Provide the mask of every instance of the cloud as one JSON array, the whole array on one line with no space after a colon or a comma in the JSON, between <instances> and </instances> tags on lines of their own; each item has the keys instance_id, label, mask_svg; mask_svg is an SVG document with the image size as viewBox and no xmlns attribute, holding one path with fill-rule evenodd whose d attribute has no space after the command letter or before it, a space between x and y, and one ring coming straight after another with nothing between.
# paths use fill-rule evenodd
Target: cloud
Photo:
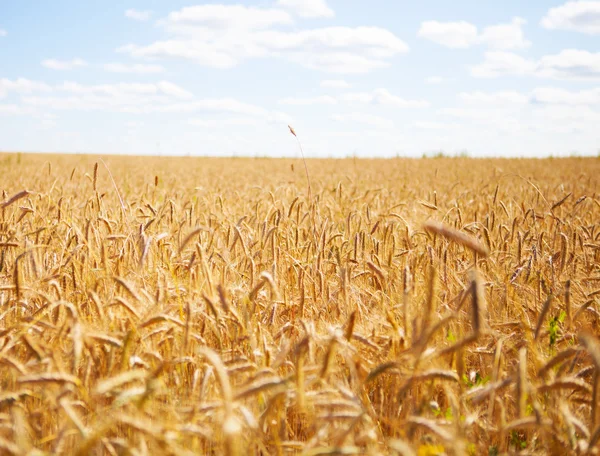
<instances>
[{"instance_id":1,"label":"cloud","mask_svg":"<svg viewBox=\"0 0 600 456\"><path fill-rule=\"evenodd\" d=\"M460 128L460 124L454 123L437 122L427 121L418 121L413 124L415 128L427 130L446 130Z\"/></svg>"},{"instance_id":2,"label":"cloud","mask_svg":"<svg viewBox=\"0 0 600 456\"><path fill-rule=\"evenodd\" d=\"M169 81L160 81L156 83L125 83L90 85L67 81L54 86L22 79L15 81L0 79L0 93L12 91L21 93L21 105L4 105L3 112L30 113L51 110L119 112L119 113L140 114L161 113L165 114L208 113L212 119L223 114L233 114L238 118L245 118L247 124L253 123L248 119L254 119L257 123L289 124L293 119L285 113L270 110L229 97L198 99L192 93Z\"/></svg>"},{"instance_id":3,"label":"cloud","mask_svg":"<svg viewBox=\"0 0 600 456\"><path fill-rule=\"evenodd\" d=\"M219 119L194 118L188 119L188 124L191 125L203 128L211 129L220 128L228 128L234 126L256 126L260 124L260 121L258 119L250 117L231 117L227 118Z\"/></svg>"},{"instance_id":4,"label":"cloud","mask_svg":"<svg viewBox=\"0 0 600 456\"><path fill-rule=\"evenodd\" d=\"M336 98L331 96L324 95L310 98L289 97L279 100L279 104L296 105L305 106L319 104L336 104L337 102Z\"/></svg>"},{"instance_id":5,"label":"cloud","mask_svg":"<svg viewBox=\"0 0 600 456\"><path fill-rule=\"evenodd\" d=\"M418 36L450 48L468 48L476 43L478 35L477 27L465 21L455 22L450 22L426 21L422 23L418 32Z\"/></svg>"},{"instance_id":6,"label":"cloud","mask_svg":"<svg viewBox=\"0 0 600 456\"><path fill-rule=\"evenodd\" d=\"M550 88L537 88L533 90L532 97L532 103L547 104L576 105L600 105L600 88L596 88L587 90L574 91L558 88Z\"/></svg>"},{"instance_id":7,"label":"cloud","mask_svg":"<svg viewBox=\"0 0 600 456\"><path fill-rule=\"evenodd\" d=\"M532 43L525 39L522 27L526 24L526 21L521 18L517 17L512 19L510 23L506 24L501 24L485 27L479 37L479 42L488 46L494 49L520 49L529 47Z\"/></svg>"},{"instance_id":8,"label":"cloud","mask_svg":"<svg viewBox=\"0 0 600 456\"><path fill-rule=\"evenodd\" d=\"M0 104L0 115L26 115L34 113L32 109L21 105L11 104Z\"/></svg>"},{"instance_id":9,"label":"cloud","mask_svg":"<svg viewBox=\"0 0 600 456\"><path fill-rule=\"evenodd\" d=\"M425 108L429 106L429 102L422 100L408 100L392 94L386 89L381 88L370 92L348 92L335 96L326 95L306 98L298 97L288 97L280 100L279 104L296 105L306 105L327 104L331 105L339 103L357 103L377 105L384 105L402 108Z\"/></svg>"},{"instance_id":10,"label":"cloud","mask_svg":"<svg viewBox=\"0 0 600 456\"><path fill-rule=\"evenodd\" d=\"M147 45L129 44L119 47L116 52L126 53L136 58L156 59L161 58L174 58L188 60L201 65L223 69L231 68L246 60L260 58L273 58L291 61L308 68L335 73L363 73L389 66L391 58L408 51L408 46L389 30L377 27L330 27L288 31L280 29L294 24L291 15L281 9L249 7L238 5L200 5L171 12L167 17L159 22L168 35L167 39L156 41Z\"/></svg>"},{"instance_id":11,"label":"cloud","mask_svg":"<svg viewBox=\"0 0 600 456\"><path fill-rule=\"evenodd\" d=\"M524 58L516 54L502 51L489 51L484 54L484 61L480 64L471 67L470 70L472 76L480 78L490 78L505 75L529 75L534 73L536 69L536 62Z\"/></svg>"},{"instance_id":12,"label":"cloud","mask_svg":"<svg viewBox=\"0 0 600 456\"><path fill-rule=\"evenodd\" d=\"M477 91L470 92L462 92L457 95L457 101L460 103L456 106L438 109L437 114L465 120L481 125L503 128L510 124L511 129L521 114L527 110L531 97L527 94L515 91L495 91L491 92Z\"/></svg>"},{"instance_id":13,"label":"cloud","mask_svg":"<svg viewBox=\"0 0 600 456\"><path fill-rule=\"evenodd\" d=\"M527 104L529 101L529 97L516 91L505 91L491 92L476 91L472 92L463 92L458 95L458 99L462 102L470 105L477 104L498 106L499 105L512 105Z\"/></svg>"},{"instance_id":14,"label":"cloud","mask_svg":"<svg viewBox=\"0 0 600 456\"><path fill-rule=\"evenodd\" d=\"M520 138L518 142L529 139L536 144L551 137L551 151L557 145L561 135L565 135L564 147L573 147L573 138L582 138L579 142L586 148L591 140L593 144L597 126L600 121L600 112L592 108L600 104L600 89L593 89L578 91L571 91L560 88L543 87L534 89L527 94L513 91L483 92L479 91L459 94L457 106L437 110L437 115L461 120L464 127L466 122L475 126L477 132L485 135L489 139L492 135L503 139L508 133L515 138ZM573 133L579 136L573 137ZM540 135L536 140L536 135Z\"/></svg>"},{"instance_id":15,"label":"cloud","mask_svg":"<svg viewBox=\"0 0 600 456\"><path fill-rule=\"evenodd\" d=\"M488 78L511 75L523 75L566 80L595 80L600 79L600 53L571 49L566 49L557 54L544 56L537 61L524 58L516 54L508 52L486 52L483 62L470 68L471 75L475 77Z\"/></svg>"},{"instance_id":16,"label":"cloud","mask_svg":"<svg viewBox=\"0 0 600 456\"><path fill-rule=\"evenodd\" d=\"M339 97L340 101L343 101L351 103L361 103L392 106L402 108L426 108L431 104L427 101L423 100L408 100L392 94L386 89L381 88L370 92L357 92L344 94Z\"/></svg>"},{"instance_id":17,"label":"cloud","mask_svg":"<svg viewBox=\"0 0 600 456\"><path fill-rule=\"evenodd\" d=\"M552 30L569 30L594 35L600 34L600 1L570 1L559 7L551 8L545 16L541 19L541 24L544 28Z\"/></svg>"},{"instance_id":18,"label":"cloud","mask_svg":"<svg viewBox=\"0 0 600 456\"><path fill-rule=\"evenodd\" d=\"M190 102L172 103L156 107L152 110L156 112L180 113L203 112L228 113L232 113L250 116L265 117L269 116L269 111L262 107L255 105L243 102L233 98L225 97L226 98L205 99L189 101Z\"/></svg>"},{"instance_id":19,"label":"cloud","mask_svg":"<svg viewBox=\"0 0 600 456\"><path fill-rule=\"evenodd\" d=\"M382 128L386 129L393 128L394 124L392 120L379 116L375 115L356 112L351 113L337 114L331 115L331 119L337 122L344 122L357 123L366 125L374 127Z\"/></svg>"},{"instance_id":20,"label":"cloud","mask_svg":"<svg viewBox=\"0 0 600 456\"><path fill-rule=\"evenodd\" d=\"M128 121L124 124L129 128L137 128L142 127L144 126L144 122L140 121Z\"/></svg>"},{"instance_id":21,"label":"cloud","mask_svg":"<svg viewBox=\"0 0 600 456\"><path fill-rule=\"evenodd\" d=\"M529 93L525 93L514 91L507 91L485 92L481 91L465 92L459 93L457 98L463 105L485 107L494 109L498 107L512 107L519 109L526 105L534 106L539 104L574 105L593 105L600 104L600 88L594 88L585 90L573 91L567 89L550 87L539 87L534 89Z\"/></svg>"},{"instance_id":22,"label":"cloud","mask_svg":"<svg viewBox=\"0 0 600 456\"><path fill-rule=\"evenodd\" d=\"M162 81L156 84L157 89L164 94L172 96L176 98L180 98L184 99L189 98L193 98L193 95L189 92L183 89L177 85L173 83L166 81Z\"/></svg>"},{"instance_id":23,"label":"cloud","mask_svg":"<svg viewBox=\"0 0 600 456\"><path fill-rule=\"evenodd\" d=\"M444 82L446 80L442 77L436 76L432 76L427 78L426 78L425 82L429 84L440 84Z\"/></svg>"},{"instance_id":24,"label":"cloud","mask_svg":"<svg viewBox=\"0 0 600 456\"><path fill-rule=\"evenodd\" d=\"M346 74L359 74L368 73L374 70L388 67L389 63L383 59L370 57L357 54L353 52L334 52L325 50L321 52L300 52L292 53L287 56L288 60L295 62L305 67L312 69L331 73Z\"/></svg>"},{"instance_id":25,"label":"cloud","mask_svg":"<svg viewBox=\"0 0 600 456\"><path fill-rule=\"evenodd\" d=\"M102 90L96 90L92 87L68 87L64 90L71 93L43 97L39 96L26 96L22 98L24 104L32 107L59 110L118 112L136 114L161 113L191 113L195 112L230 113L268 118L271 112L261 107L245 103L231 98L211 99L197 99L186 101L177 101L168 95L157 93L147 93L145 87L141 87L128 91L117 88L107 87ZM110 94L104 89L113 89Z\"/></svg>"},{"instance_id":26,"label":"cloud","mask_svg":"<svg viewBox=\"0 0 600 456\"><path fill-rule=\"evenodd\" d=\"M591 151L597 135L597 126L600 121L600 112L594 110L588 105L570 103L568 96L582 97L590 94L561 93L561 89L551 91L535 89L528 105L517 104L500 106L487 106L483 104L475 106L459 106L437 110L438 115L461 120L463 126L469 125L474 128L471 138L471 144L476 136L481 136L481 145L490 144L491 139L504 143L510 139L513 146L538 148L542 146L546 153L554 153L561 150L566 151L578 148ZM536 102L535 97L545 98L549 103ZM521 153L535 154L536 151L522 149Z\"/></svg>"},{"instance_id":27,"label":"cloud","mask_svg":"<svg viewBox=\"0 0 600 456\"><path fill-rule=\"evenodd\" d=\"M142 11L133 9L127 9L125 12L125 17L138 21L148 21L151 17L153 13L150 11L146 10Z\"/></svg>"},{"instance_id":28,"label":"cloud","mask_svg":"<svg viewBox=\"0 0 600 456\"><path fill-rule=\"evenodd\" d=\"M293 122L293 118L284 112L269 110L263 107L243 102L233 98L225 97L226 98L203 99L186 102L164 105L156 108L154 112L181 113L206 112L212 116L216 114L234 114L238 116L244 116L258 119L259 123L265 122L286 125Z\"/></svg>"},{"instance_id":29,"label":"cloud","mask_svg":"<svg viewBox=\"0 0 600 456\"><path fill-rule=\"evenodd\" d=\"M19 78L15 80L11 80L4 78L0 78L0 99L4 98L11 92L22 94L29 94L35 92L47 92L51 90L51 87L46 83L34 81L24 78Z\"/></svg>"},{"instance_id":30,"label":"cloud","mask_svg":"<svg viewBox=\"0 0 600 456\"><path fill-rule=\"evenodd\" d=\"M47 59L43 60L41 64L45 67L50 69L57 70L71 70L77 67L82 67L87 65L87 62L80 58L76 58L71 60L66 61L62 61L54 59Z\"/></svg>"},{"instance_id":31,"label":"cloud","mask_svg":"<svg viewBox=\"0 0 600 456\"><path fill-rule=\"evenodd\" d=\"M372 103L374 100L374 95L369 92L348 92L341 95L340 98L341 101L349 103Z\"/></svg>"},{"instance_id":32,"label":"cloud","mask_svg":"<svg viewBox=\"0 0 600 456\"><path fill-rule=\"evenodd\" d=\"M125 73L146 74L159 73L164 72L164 68L160 65L146 64L134 64L112 63L107 63L102 66L105 71L117 73Z\"/></svg>"},{"instance_id":33,"label":"cloud","mask_svg":"<svg viewBox=\"0 0 600 456\"><path fill-rule=\"evenodd\" d=\"M292 13L304 18L321 18L334 17L335 15L334 11L328 6L325 0L278 0L276 4L291 11Z\"/></svg>"},{"instance_id":34,"label":"cloud","mask_svg":"<svg viewBox=\"0 0 600 456\"><path fill-rule=\"evenodd\" d=\"M174 96L180 98L189 98L190 93L172 83L164 81L157 83L124 83L91 85L84 85L74 82L67 81L55 87L55 91L62 91L80 95L91 94L97 94L111 96L146 95L165 95Z\"/></svg>"},{"instance_id":35,"label":"cloud","mask_svg":"<svg viewBox=\"0 0 600 456\"><path fill-rule=\"evenodd\" d=\"M41 117L40 124L41 122L41 128L47 129L51 129L55 127L57 124L57 120L56 122L57 117L56 115L48 114L43 114Z\"/></svg>"},{"instance_id":36,"label":"cloud","mask_svg":"<svg viewBox=\"0 0 600 456\"><path fill-rule=\"evenodd\" d=\"M479 106L475 107L460 107L442 108L437 111L437 114L468 120L480 124L493 125L496 123L501 122L506 123L512 120L511 116L514 110L509 109L498 109L498 107L487 106Z\"/></svg>"},{"instance_id":37,"label":"cloud","mask_svg":"<svg viewBox=\"0 0 600 456\"><path fill-rule=\"evenodd\" d=\"M166 20L166 24L172 27L178 24L186 26L202 27L209 29L252 30L265 29L275 25L288 25L293 23L291 16L286 12L281 10L272 8L266 9L255 7L248 7L241 5L231 5L210 4L206 5L201 5L185 7L178 11L171 12Z\"/></svg>"},{"instance_id":38,"label":"cloud","mask_svg":"<svg viewBox=\"0 0 600 456\"><path fill-rule=\"evenodd\" d=\"M232 68L239 63L238 59L225 50L219 49L217 45L194 40L167 40L153 43L147 46L128 45L118 48L117 52L127 53L136 58L176 58L193 61L195 63L205 66L222 69Z\"/></svg>"},{"instance_id":39,"label":"cloud","mask_svg":"<svg viewBox=\"0 0 600 456\"><path fill-rule=\"evenodd\" d=\"M427 21L423 22L418 32L418 36L429 40L446 47L458 49L463 48L468 48L477 45L485 45L493 49L515 49L526 48L532 44L525 39L522 27L527 23L524 19L517 17L512 19L510 23L493 25L486 27L479 33L478 28L474 25L466 21L454 22L449 22Z\"/></svg>"},{"instance_id":40,"label":"cloud","mask_svg":"<svg viewBox=\"0 0 600 456\"><path fill-rule=\"evenodd\" d=\"M351 87L351 84L344 80L338 80L340 79L336 80L322 80L320 83L320 87L324 88L341 89L346 89Z\"/></svg>"},{"instance_id":41,"label":"cloud","mask_svg":"<svg viewBox=\"0 0 600 456\"><path fill-rule=\"evenodd\" d=\"M600 53L593 53L586 51L572 49L562 50L559 54L545 56L540 59L537 73L541 76L562 79L578 79L582 80L589 79L600 79Z\"/></svg>"},{"instance_id":42,"label":"cloud","mask_svg":"<svg viewBox=\"0 0 600 456\"><path fill-rule=\"evenodd\" d=\"M100 65L105 71L117 73L148 74L164 72L164 68L160 65L152 64L134 64L112 63L105 63L107 64ZM71 70L80 67L88 66L89 65L85 60L78 58L67 61L62 61L54 59L47 59L42 61L42 66L55 70Z\"/></svg>"},{"instance_id":43,"label":"cloud","mask_svg":"<svg viewBox=\"0 0 600 456\"><path fill-rule=\"evenodd\" d=\"M0 29L0 37L4 37L8 35L8 32L6 30L2 29Z\"/></svg>"},{"instance_id":44,"label":"cloud","mask_svg":"<svg viewBox=\"0 0 600 456\"><path fill-rule=\"evenodd\" d=\"M588 106L578 106L562 104L552 104L546 105L542 104L533 108L532 113L532 117L531 128L543 131L547 133L561 133L569 135L576 133L592 133L592 138L597 137L597 126L600 122L600 112L593 110ZM574 140L573 136L569 136L570 141Z\"/></svg>"},{"instance_id":45,"label":"cloud","mask_svg":"<svg viewBox=\"0 0 600 456\"><path fill-rule=\"evenodd\" d=\"M167 81L161 81L157 83L125 83L90 85L84 85L74 82L67 81L55 86L21 79L16 81L0 80L0 92L14 91L23 95L21 101L26 105L31 107L61 110L72 110L122 112L138 113L158 111L171 104L175 104L181 100L191 100L194 96L189 92L175 84Z\"/></svg>"},{"instance_id":46,"label":"cloud","mask_svg":"<svg viewBox=\"0 0 600 456\"><path fill-rule=\"evenodd\" d=\"M6 91L13 90L19 93L28 93L38 91L46 91L50 90L50 86L44 82L32 81L29 79L23 78L19 78L12 81L10 79L2 78L0 81L0 94Z\"/></svg>"}]
</instances>

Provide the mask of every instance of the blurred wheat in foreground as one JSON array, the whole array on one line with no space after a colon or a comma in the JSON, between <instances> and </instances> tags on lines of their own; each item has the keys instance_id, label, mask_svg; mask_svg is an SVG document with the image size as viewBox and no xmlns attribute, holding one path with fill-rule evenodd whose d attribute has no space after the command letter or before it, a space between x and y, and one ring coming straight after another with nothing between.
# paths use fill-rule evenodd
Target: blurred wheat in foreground
<instances>
[{"instance_id":1,"label":"blurred wheat in foreground","mask_svg":"<svg viewBox=\"0 0 600 456\"><path fill-rule=\"evenodd\" d=\"M600 232L599 159L511 160L424 159L309 161L311 191L298 160L92 157L0 154L0 454L130 455L241 454L399 454L403 455L600 454Z\"/></svg>"}]
</instances>

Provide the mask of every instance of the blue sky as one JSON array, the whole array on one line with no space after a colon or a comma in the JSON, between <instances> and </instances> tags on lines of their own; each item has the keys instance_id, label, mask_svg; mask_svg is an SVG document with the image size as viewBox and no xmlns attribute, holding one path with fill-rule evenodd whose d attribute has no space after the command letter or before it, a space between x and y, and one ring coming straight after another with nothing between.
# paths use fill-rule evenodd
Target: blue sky
<instances>
[{"instance_id":1,"label":"blue sky","mask_svg":"<svg viewBox=\"0 0 600 456\"><path fill-rule=\"evenodd\" d=\"M417 156L442 150L448 154L467 153L480 156L598 155L600 141L600 1L444 1L265 0L211 3L156 0L116 2L0 0L0 150L23 151L195 155L297 156L297 147L286 126L294 126L308 156Z\"/></svg>"}]
</instances>

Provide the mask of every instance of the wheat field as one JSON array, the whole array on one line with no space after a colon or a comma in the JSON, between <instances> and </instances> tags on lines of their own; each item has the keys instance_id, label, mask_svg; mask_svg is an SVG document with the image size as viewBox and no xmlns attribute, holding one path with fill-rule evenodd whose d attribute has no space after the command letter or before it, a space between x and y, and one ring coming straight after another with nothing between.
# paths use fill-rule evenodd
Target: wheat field
<instances>
[{"instance_id":1,"label":"wheat field","mask_svg":"<svg viewBox=\"0 0 600 456\"><path fill-rule=\"evenodd\" d=\"M106 157L6 153L0 157L0 453L19 455L53 454L78 455L238 454L277 455L391 454L412 455L600 454L600 160L595 158L524 160L449 158L371 160L307 160L312 190L309 194L303 162L299 159Z\"/></svg>"}]
</instances>

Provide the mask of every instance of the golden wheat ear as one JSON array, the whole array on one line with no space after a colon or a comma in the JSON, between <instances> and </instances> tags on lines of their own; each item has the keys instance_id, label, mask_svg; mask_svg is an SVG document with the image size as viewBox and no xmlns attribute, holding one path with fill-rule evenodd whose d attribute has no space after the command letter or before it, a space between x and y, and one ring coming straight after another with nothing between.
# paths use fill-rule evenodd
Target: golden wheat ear
<instances>
[{"instance_id":1,"label":"golden wheat ear","mask_svg":"<svg viewBox=\"0 0 600 456\"><path fill-rule=\"evenodd\" d=\"M308 185L309 201L312 200L312 196L311 185L307 166L303 151L303 149L299 139L293 127L289 125L288 126L288 127L290 131L296 138L297 139L304 165Z\"/></svg>"}]
</instances>

